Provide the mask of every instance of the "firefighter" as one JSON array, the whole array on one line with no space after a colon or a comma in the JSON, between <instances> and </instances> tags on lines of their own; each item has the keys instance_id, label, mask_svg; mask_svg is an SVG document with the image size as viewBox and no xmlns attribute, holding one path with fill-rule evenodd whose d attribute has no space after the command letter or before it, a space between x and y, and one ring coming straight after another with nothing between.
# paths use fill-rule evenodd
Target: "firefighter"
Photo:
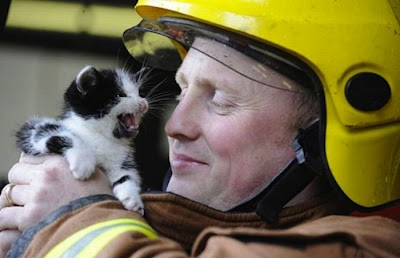
<instances>
[{"instance_id":1,"label":"firefighter","mask_svg":"<svg viewBox=\"0 0 400 258\"><path fill-rule=\"evenodd\" d=\"M0 200L0 245L4 253L15 239L22 233L9 252L9 256L42 257L71 256L138 257L158 256L179 257L191 256L210 257L400 257L400 223L377 215L364 218L349 216L353 210L374 211L396 203L400 198L400 103L400 75L398 71L400 56L400 10L398 1L298 1L235 1L140 0L135 9L144 20L123 34L126 49L136 58L158 68L176 71L176 80L181 89L177 106L165 126L169 142L171 170L165 181L165 193L144 193L145 215L124 210L113 196L104 176L100 172L84 183L73 178L64 159L58 156L40 157L23 156L9 173L10 184L4 188Z\"/></svg>"}]
</instances>

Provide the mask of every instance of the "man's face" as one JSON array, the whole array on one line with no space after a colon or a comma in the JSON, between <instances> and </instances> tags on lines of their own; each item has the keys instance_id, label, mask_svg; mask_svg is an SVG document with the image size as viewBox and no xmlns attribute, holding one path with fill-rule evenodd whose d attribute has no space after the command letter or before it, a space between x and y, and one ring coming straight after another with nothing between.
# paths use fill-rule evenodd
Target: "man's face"
<instances>
[{"instance_id":1,"label":"man's face","mask_svg":"<svg viewBox=\"0 0 400 258\"><path fill-rule=\"evenodd\" d=\"M176 75L176 79L182 90L179 103L165 127L169 140L170 161L173 174L166 190L220 210L228 210L258 194L268 183L287 163L295 155L290 145L298 131L294 127L296 116L295 108L293 103L294 93L278 90L253 81L235 72L218 62L192 48L189 52ZM294 83L279 74L265 67L261 71L257 62L221 44L198 38L193 45L220 59L226 59L225 64L234 63L241 66L241 71L260 80L266 80L276 86L283 87Z\"/></svg>"}]
</instances>

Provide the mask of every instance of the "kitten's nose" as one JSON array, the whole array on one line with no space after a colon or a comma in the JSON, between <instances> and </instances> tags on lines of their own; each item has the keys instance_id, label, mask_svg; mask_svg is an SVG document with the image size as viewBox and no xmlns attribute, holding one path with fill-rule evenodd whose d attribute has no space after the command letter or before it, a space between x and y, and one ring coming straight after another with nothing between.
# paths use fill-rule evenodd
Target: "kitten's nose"
<instances>
[{"instance_id":1,"label":"kitten's nose","mask_svg":"<svg viewBox=\"0 0 400 258\"><path fill-rule=\"evenodd\" d=\"M147 101L143 100L141 101L140 101L139 105L139 109L140 113L144 114L145 113L148 111L148 105Z\"/></svg>"}]
</instances>

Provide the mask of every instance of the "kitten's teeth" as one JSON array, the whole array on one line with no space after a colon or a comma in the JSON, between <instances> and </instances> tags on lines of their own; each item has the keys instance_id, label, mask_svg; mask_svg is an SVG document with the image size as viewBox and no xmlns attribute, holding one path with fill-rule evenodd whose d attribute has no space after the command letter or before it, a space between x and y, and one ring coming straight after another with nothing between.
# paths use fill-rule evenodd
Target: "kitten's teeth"
<instances>
[{"instance_id":1,"label":"kitten's teeth","mask_svg":"<svg viewBox=\"0 0 400 258\"><path fill-rule=\"evenodd\" d=\"M122 118L124 123L129 130L135 130L139 128L140 118L140 117L132 115L133 114L124 114Z\"/></svg>"},{"instance_id":2,"label":"kitten's teeth","mask_svg":"<svg viewBox=\"0 0 400 258\"><path fill-rule=\"evenodd\" d=\"M141 121L141 116L140 115L136 115L134 118L135 122L134 120L135 128L136 129L138 129Z\"/></svg>"}]
</instances>

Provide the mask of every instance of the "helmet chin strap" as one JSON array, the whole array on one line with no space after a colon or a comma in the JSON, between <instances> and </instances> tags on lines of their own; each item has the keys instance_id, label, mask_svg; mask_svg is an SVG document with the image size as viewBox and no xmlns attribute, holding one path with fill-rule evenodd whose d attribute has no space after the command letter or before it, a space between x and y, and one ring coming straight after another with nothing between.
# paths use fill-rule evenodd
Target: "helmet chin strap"
<instances>
[{"instance_id":1,"label":"helmet chin strap","mask_svg":"<svg viewBox=\"0 0 400 258\"><path fill-rule=\"evenodd\" d=\"M320 150L318 138L319 125L319 121L315 121L310 126L305 129L300 129L298 135L292 144L293 147L296 153L296 157L276 176L264 190L261 195L263 196L256 209L256 213L265 220L272 223L276 221L279 213L283 207L309 185L312 180L319 174L321 174L323 166L322 160L320 156Z\"/></svg>"}]
</instances>

